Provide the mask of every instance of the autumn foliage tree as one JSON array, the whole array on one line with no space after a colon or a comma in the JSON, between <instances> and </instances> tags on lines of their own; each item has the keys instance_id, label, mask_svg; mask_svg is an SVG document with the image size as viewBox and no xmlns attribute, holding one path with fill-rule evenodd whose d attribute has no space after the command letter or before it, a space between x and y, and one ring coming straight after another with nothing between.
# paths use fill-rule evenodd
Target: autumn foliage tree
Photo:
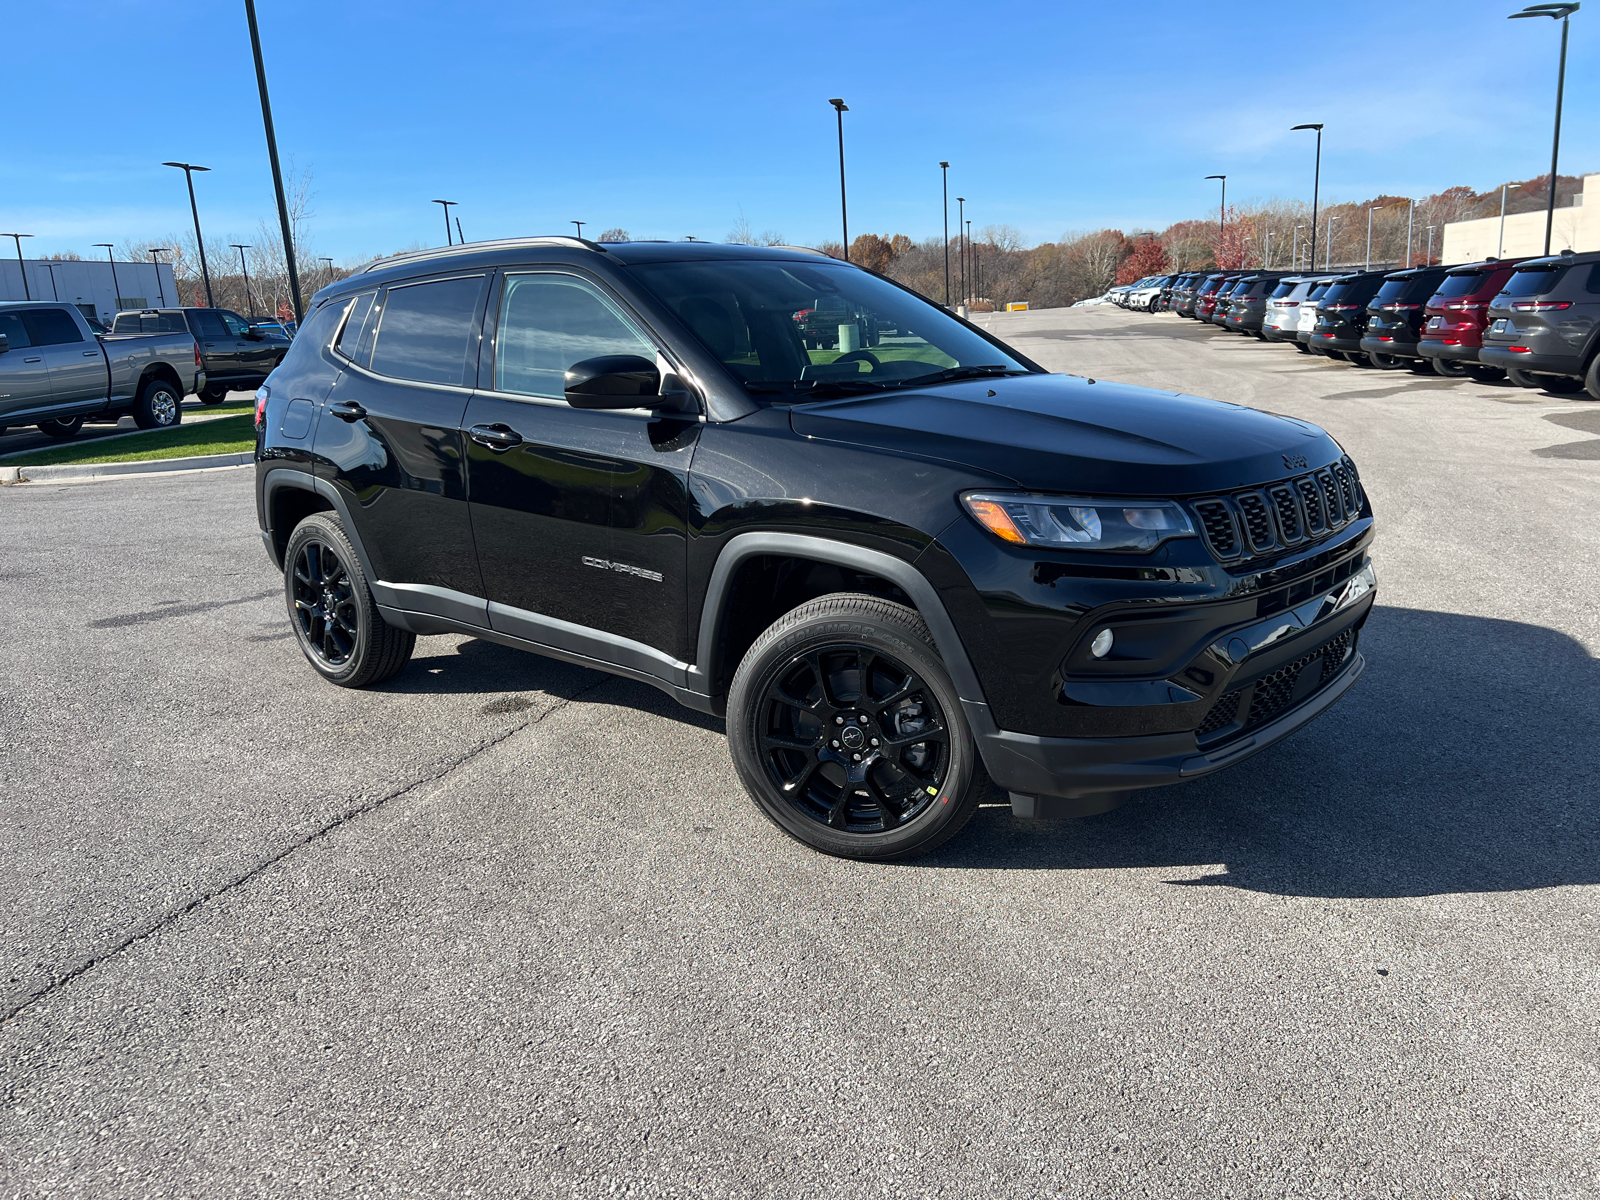
<instances>
[{"instance_id":1,"label":"autumn foliage tree","mask_svg":"<svg viewBox=\"0 0 1600 1200\"><path fill-rule=\"evenodd\" d=\"M1129 251L1116 272L1115 281L1117 285L1132 283L1144 277L1165 272L1169 265L1168 255L1162 241L1154 235L1139 235L1131 239Z\"/></svg>"}]
</instances>

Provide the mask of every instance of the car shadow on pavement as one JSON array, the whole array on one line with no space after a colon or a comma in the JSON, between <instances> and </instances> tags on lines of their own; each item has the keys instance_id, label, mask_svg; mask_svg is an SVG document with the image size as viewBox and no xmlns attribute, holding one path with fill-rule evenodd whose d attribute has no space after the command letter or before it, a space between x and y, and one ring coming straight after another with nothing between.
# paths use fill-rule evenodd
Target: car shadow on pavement
<instances>
[{"instance_id":1,"label":"car shadow on pavement","mask_svg":"<svg viewBox=\"0 0 1600 1200\"><path fill-rule=\"evenodd\" d=\"M1190 784L1142 792L1110 814L1070 821L1017 821L1003 805L987 805L951 843L914 866L994 869L1174 868L1174 885L1232 887L1279 895L1367 898L1520 890L1600 882L1600 735L1600 662L1567 635L1533 624L1380 606L1369 620L1361 647L1369 662L1363 678L1347 697L1312 725L1236 767Z\"/></svg>"}]
</instances>

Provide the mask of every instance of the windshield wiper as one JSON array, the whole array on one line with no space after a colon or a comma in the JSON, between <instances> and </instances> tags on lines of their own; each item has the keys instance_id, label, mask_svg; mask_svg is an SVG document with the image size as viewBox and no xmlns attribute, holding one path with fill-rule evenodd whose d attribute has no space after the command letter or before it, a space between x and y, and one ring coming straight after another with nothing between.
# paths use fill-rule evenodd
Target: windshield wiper
<instances>
[{"instance_id":1,"label":"windshield wiper","mask_svg":"<svg viewBox=\"0 0 1600 1200\"><path fill-rule=\"evenodd\" d=\"M840 379L833 380L773 381L750 381L744 385L748 391L761 394L793 393L796 401L822 399L887 390L897 387L898 383L879 381Z\"/></svg>"},{"instance_id":2,"label":"windshield wiper","mask_svg":"<svg viewBox=\"0 0 1600 1200\"><path fill-rule=\"evenodd\" d=\"M960 366L899 381L895 386L904 387L973 378L994 377L1000 375L1029 373L1024 369L994 364L982 365Z\"/></svg>"}]
</instances>

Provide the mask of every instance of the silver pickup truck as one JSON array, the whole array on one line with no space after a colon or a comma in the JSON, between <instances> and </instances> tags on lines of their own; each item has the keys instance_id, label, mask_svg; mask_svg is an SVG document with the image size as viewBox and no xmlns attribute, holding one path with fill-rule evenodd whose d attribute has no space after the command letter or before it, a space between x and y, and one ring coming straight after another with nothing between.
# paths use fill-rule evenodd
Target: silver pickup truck
<instances>
[{"instance_id":1,"label":"silver pickup truck","mask_svg":"<svg viewBox=\"0 0 1600 1200\"><path fill-rule=\"evenodd\" d=\"M113 420L130 413L141 428L162 428L180 423L182 396L205 388L206 380L198 345L190 333L96 335L74 304L37 302L0 302L0 433L8 426L35 425L49 437L64 439L77 435L86 420Z\"/></svg>"}]
</instances>

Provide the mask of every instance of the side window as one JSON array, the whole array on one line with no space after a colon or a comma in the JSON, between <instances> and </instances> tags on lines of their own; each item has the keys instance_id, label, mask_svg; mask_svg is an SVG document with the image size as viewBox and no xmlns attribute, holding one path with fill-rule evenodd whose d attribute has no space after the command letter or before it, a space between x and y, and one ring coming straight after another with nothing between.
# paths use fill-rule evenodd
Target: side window
<instances>
[{"instance_id":1,"label":"side window","mask_svg":"<svg viewBox=\"0 0 1600 1200\"><path fill-rule=\"evenodd\" d=\"M365 365L371 349L371 331L368 326L375 323L370 320L376 291L363 293L357 296L340 333L336 347L338 353L359 365Z\"/></svg>"},{"instance_id":2,"label":"side window","mask_svg":"<svg viewBox=\"0 0 1600 1200\"><path fill-rule=\"evenodd\" d=\"M370 369L400 379L468 387L474 382L478 336L477 308L485 276L469 276L389 287L386 292L379 321Z\"/></svg>"},{"instance_id":3,"label":"side window","mask_svg":"<svg viewBox=\"0 0 1600 1200\"><path fill-rule=\"evenodd\" d=\"M218 310L217 314L227 329L229 336L238 337L243 337L249 328L249 323L237 314L226 310Z\"/></svg>"},{"instance_id":4,"label":"side window","mask_svg":"<svg viewBox=\"0 0 1600 1200\"><path fill-rule=\"evenodd\" d=\"M1600 294L1600 262L1596 262L1591 268L1586 285L1586 291L1591 294Z\"/></svg>"},{"instance_id":5,"label":"side window","mask_svg":"<svg viewBox=\"0 0 1600 1200\"><path fill-rule=\"evenodd\" d=\"M226 339L230 336L226 327L216 312L212 310L198 309L189 311L188 317L196 336L203 341L214 341Z\"/></svg>"},{"instance_id":6,"label":"side window","mask_svg":"<svg viewBox=\"0 0 1600 1200\"><path fill-rule=\"evenodd\" d=\"M34 345L39 346L79 343L84 340L76 324L68 314L58 308L57 309L27 310L22 314Z\"/></svg>"},{"instance_id":7,"label":"side window","mask_svg":"<svg viewBox=\"0 0 1600 1200\"><path fill-rule=\"evenodd\" d=\"M7 336L10 350L15 350L33 345L19 312L11 311L9 312L0 312L0 333Z\"/></svg>"},{"instance_id":8,"label":"side window","mask_svg":"<svg viewBox=\"0 0 1600 1200\"><path fill-rule=\"evenodd\" d=\"M545 397L564 398L564 372L576 362L601 355L637 355L655 361L656 349L603 293L580 277L555 273L507 275L501 299L495 354L495 390Z\"/></svg>"},{"instance_id":9,"label":"side window","mask_svg":"<svg viewBox=\"0 0 1600 1200\"><path fill-rule=\"evenodd\" d=\"M133 313L120 313L114 319L111 331L115 334L132 334L141 332L141 315Z\"/></svg>"}]
</instances>

